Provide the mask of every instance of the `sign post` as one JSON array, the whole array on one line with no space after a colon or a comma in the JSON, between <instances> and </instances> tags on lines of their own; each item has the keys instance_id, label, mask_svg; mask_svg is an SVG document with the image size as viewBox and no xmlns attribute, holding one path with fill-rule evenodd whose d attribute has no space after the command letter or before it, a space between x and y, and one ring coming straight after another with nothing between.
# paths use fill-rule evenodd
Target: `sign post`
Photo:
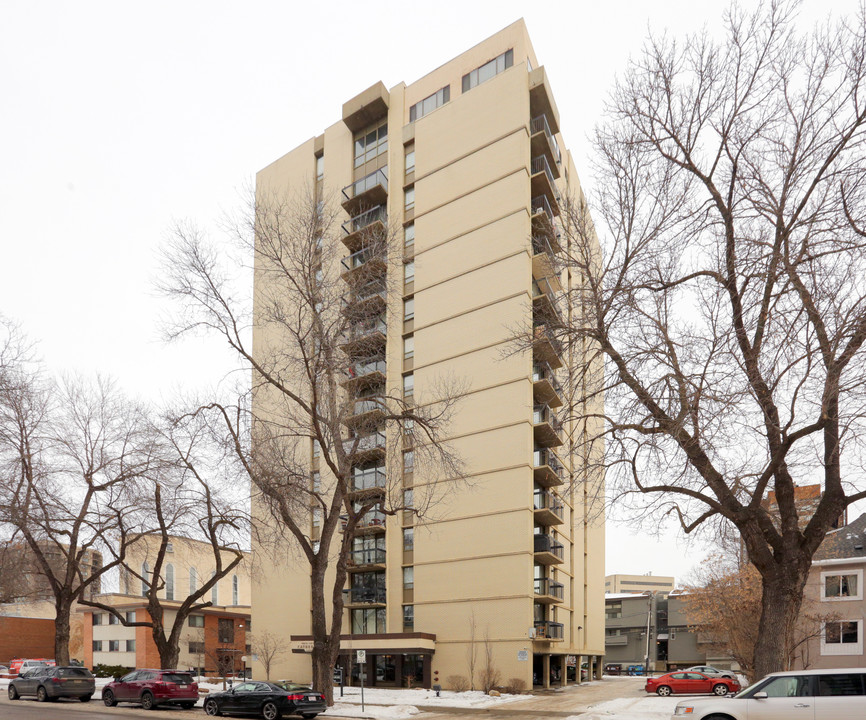
<instances>
[{"instance_id":1,"label":"sign post","mask_svg":"<svg viewBox=\"0 0 866 720\"><path fill-rule=\"evenodd\" d=\"M361 696L361 711L365 712L364 703L364 681L366 673L366 650L360 650L356 651L356 660L360 666Z\"/></svg>"}]
</instances>

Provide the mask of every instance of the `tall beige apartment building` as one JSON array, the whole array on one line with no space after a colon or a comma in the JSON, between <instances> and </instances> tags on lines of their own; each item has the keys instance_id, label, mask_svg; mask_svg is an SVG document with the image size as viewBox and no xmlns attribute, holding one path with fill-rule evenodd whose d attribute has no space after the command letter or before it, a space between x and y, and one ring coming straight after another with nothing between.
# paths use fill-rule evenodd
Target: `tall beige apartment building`
<instances>
[{"instance_id":1,"label":"tall beige apartment building","mask_svg":"<svg viewBox=\"0 0 866 720\"><path fill-rule=\"evenodd\" d=\"M392 282L380 317L359 330L368 342L345 345L354 367L344 391L359 397L358 413L369 411L363 398L379 392L398 392L422 405L442 378L459 378L464 394L448 432L451 445L462 456L470 479L445 487L433 514L424 519L373 512L356 535L347 588L340 663L349 682L360 679L357 650L365 650L367 685L448 685L449 676L469 676L470 656L475 655L476 686L488 646L503 683L514 677L541 686L578 680L583 661L599 669L604 651L604 521L599 506L604 480L573 464L569 448L579 430L561 382L585 358L562 346L548 330L550 322L576 311L562 300L562 287L576 281L556 258L562 251L565 198L580 195L577 171L559 133L559 115L547 74L539 63L521 19L409 85L400 83L389 90L379 82L345 103L340 120L259 172L257 191L319 187L322 197L338 197L343 209L344 274L347 302L369 301L386 287L368 278L396 270L376 261L362 244L363 231L378 223L396 228L403 266L397 290ZM288 559L283 567L269 562L252 589L253 624L282 636L293 651L279 659L270 677L310 680L309 567ZM357 477L372 488L386 468L384 442L373 435ZM428 468L426 478L406 467L403 483L408 491L420 483L449 482ZM533 329L533 347L515 351L513 336L520 329ZM352 273L366 265L368 281L359 286Z\"/></svg>"}]
</instances>

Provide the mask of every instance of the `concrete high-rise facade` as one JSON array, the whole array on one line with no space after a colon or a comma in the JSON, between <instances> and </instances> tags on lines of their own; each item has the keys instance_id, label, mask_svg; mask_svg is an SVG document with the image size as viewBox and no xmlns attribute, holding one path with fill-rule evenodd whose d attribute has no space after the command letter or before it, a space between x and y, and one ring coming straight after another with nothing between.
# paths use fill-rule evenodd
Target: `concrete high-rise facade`
<instances>
[{"instance_id":1,"label":"concrete high-rise facade","mask_svg":"<svg viewBox=\"0 0 866 720\"><path fill-rule=\"evenodd\" d=\"M503 683L515 677L530 685L560 684L579 677L580 662L600 663L604 652L604 569L603 478L580 465L572 448L586 430L577 420L588 408L569 408L569 371L586 360L578 347L564 348L549 329L575 312L562 290L579 281L562 264L566 199L581 196L578 175L559 134L559 115L549 81L532 48L523 20L518 21L409 85L377 83L344 104L341 120L258 173L257 189L317 187L321 197L338 196L343 206L346 297L364 295L350 275L369 259L358 234L375 223L396 226L402 261L398 288L389 282L387 308L372 328L380 345L345 346L359 356L344 390L364 398L377 386L423 405L443 377L460 379L463 395L448 430L448 441L464 461L468 479L448 485L429 518L372 513L357 541L347 588L341 661L347 680L360 675L354 651L365 650L367 685L448 685L449 676L468 676L472 655L479 674L489 647ZM291 642L293 652L279 660L271 677L310 679L309 567L289 562L253 578L253 622L258 631L266 628ZM412 470L404 457L403 487L450 481L435 477L435 469ZM520 331L536 339L521 350L513 340Z\"/></svg>"}]
</instances>

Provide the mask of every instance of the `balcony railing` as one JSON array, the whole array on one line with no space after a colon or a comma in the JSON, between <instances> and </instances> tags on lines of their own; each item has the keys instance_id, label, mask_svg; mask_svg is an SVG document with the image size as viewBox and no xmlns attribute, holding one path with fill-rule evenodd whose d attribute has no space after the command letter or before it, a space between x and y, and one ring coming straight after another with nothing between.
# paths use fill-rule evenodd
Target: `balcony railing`
<instances>
[{"instance_id":1,"label":"balcony railing","mask_svg":"<svg viewBox=\"0 0 866 720\"><path fill-rule=\"evenodd\" d=\"M352 324L346 331L344 336L343 343L347 345L371 338L371 336L379 335L383 336L387 336L387 324L380 315L379 317L368 318L362 321Z\"/></svg>"},{"instance_id":2,"label":"balcony railing","mask_svg":"<svg viewBox=\"0 0 866 720\"><path fill-rule=\"evenodd\" d=\"M382 279L378 279L373 281L352 289L348 295L341 298L341 307L349 314L354 311L355 307L372 299L377 298L385 302L387 295Z\"/></svg>"},{"instance_id":3,"label":"balcony railing","mask_svg":"<svg viewBox=\"0 0 866 720\"><path fill-rule=\"evenodd\" d=\"M532 198L531 206L533 215L542 213L546 216L550 223L552 228L555 228L555 216L553 208L548 199L545 195L539 195Z\"/></svg>"},{"instance_id":4,"label":"balcony railing","mask_svg":"<svg viewBox=\"0 0 866 720\"><path fill-rule=\"evenodd\" d=\"M548 404L544 403L535 405L533 409L533 423L536 425L546 423L550 425L557 434L561 434L563 426L561 422Z\"/></svg>"},{"instance_id":5,"label":"balcony railing","mask_svg":"<svg viewBox=\"0 0 866 720\"><path fill-rule=\"evenodd\" d=\"M346 597L344 601L345 604L386 604L386 593L384 589L357 587L353 587L344 591Z\"/></svg>"},{"instance_id":6,"label":"balcony railing","mask_svg":"<svg viewBox=\"0 0 866 720\"><path fill-rule=\"evenodd\" d=\"M554 453L548 449L535 449L533 456L534 467L538 468L543 467L550 467L561 481L564 476L564 468Z\"/></svg>"},{"instance_id":7,"label":"balcony railing","mask_svg":"<svg viewBox=\"0 0 866 720\"><path fill-rule=\"evenodd\" d=\"M549 510L561 518L563 514L563 503L556 495L545 490L536 489L534 492L533 503L534 510Z\"/></svg>"},{"instance_id":8,"label":"balcony railing","mask_svg":"<svg viewBox=\"0 0 866 720\"><path fill-rule=\"evenodd\" d=\"M349 565L357 567L371 565L380 565L386 563L386 550L383 548L364 548L362 549L354 550L349 553L348 560Z\"/></svg>"},{"instance_id":9,"label":"balcony railing","mask_svg":"<svg viewBox=\"0 0 866 720\"><path fill-rule=\"evenodd\" d=\"M367 264L372 260L384 261L383 252L373 248L362 248L349 256L341 260L341 264L345 272L349 272L357 269Z\"/></svg>"},{"instance_id":10,"label":"balcony railing","mask_svg":"<svg viewBox=\"0 0 866 720\"><path fill-rule=\"evenodd\" d=\"M360 359L350 364L346 369L346 375L349 380L359 379L372 374L377 373L385 375L387 370L387 365L385 360L380 356Z\"/></svg>"},{"instance_id":11,"label":"balcony railing","mask_svg":"<svg viewBox=\"0 0 866 720\"><path fill-rule=\"evenodd\" d=\"M384 407L381 399L370 397L368 398L361 398L354 401L353 408L353 413L355 416L373 412L384 412Z\"/></svg>"},{"instance_id":12,"label":"balcony railing","mask_svg":"<svg viewBox=\"0 0 866 720\"><path fill-rule=\"evenodd\" d=\"M561 152L557 142L551 129L546 115L542 114L532 119L530 123L531 133L544 132L551 146L556 163L561 163Z\"/></svg>"},{"instance_id":13,"label":"balcony railing","mask_svg":"<svg viewBox=\"0 0 866 720\"><path fill-rule=\"evenodd\" d=\"M378 221L385 223L387 218L387 208L383 205L379 205L355 216L341 225L345 235L349 235L367 227Z\"/></svg>"},{"instance_id":14,"label":"balcony railing","mask_svg":"<svg viewBox=\"0 0 866 720\"><path fill-rule=\"evenodd\" d=\"M386 485L386 474L383 468L377 467L358 472L353 473L351 479L352 491L357 492L374 489L384 489ZM384 435L380 433L376 433L382 436L384 445Z\"/></svg>"},{"instance_id":15,"label":"balcony railing","mask_svg":"<svg viewBox=\"0 0 866 720\"><path fill-rule=\"evenodd\" d=\"M536 639L562 640L563 638L564 627L562 623L557 623L549 621L535 621L534 624Z\"/></svg>"},{"instance_id":16,"label":"balcony railing","mask_svg":"<svg viewBox=\"0 0 866 720\"><path fill-rule=\"evenodd\" d=\"M550 182L551 188L555 193L557 192L555 186L555 177L547 159L543 154L532 159L531 164L531 174L534 175L538 173L544 172Z\"/></svg>"},{"instance_id":17,"label":"balcony railing","mask_svg":"<svg viewBox=\"0 0 866 720\"><path fill-rule=\"evenodd\" d=\"M378 510L371 510L364 514L355 527L359 530L384 530L386 522L386 515Z\"/></svg>"},{"instance_id":18,"label":"balcony railing","mask_svg":"<svg viewBox=\"0 0 866 720\"><path fill-rule=\"evenodd\" d=\"M542 235L533 235L532 240L533 253L537 255L542 253L547 255L552 265L556 260L556 252L548 236ZM546 201L546 198L541 198Z\"/></svg>"},{"instance_id":19,"label":"balcony railing","mask_svg":"<svg viewBox=\"0 0 866 720\"><path fill-rule=\"evenodd\" d=\"M532 378L533 382L548 381L558 396L562 396L563 392L562 386L555 376L554 372L548 363L542 361L534 363L533 367Z\"/></svg>"},{"instance_id":20,"label":"balcony railing","mask_svg":"<svg viewBox=\"0 0 866 720\"><path fill-rule=\"evenodd\" d=\"M375 432L357 437L351 437L343 442L344 452L359 455L369 453L372 451L384 451L386 444L385 434L382 432ZM367 489L365 488L355 488L358 489Z\"/></svg>"},{"instance_id":21,"label":"balcony railing","mask_svg":"<svg viewBox=\"0 0 866 720\"><path fill-rule=\"evenodd\" d=\"M564 545L550 535L544 534L534 534L534 553L548 553L553 555L561 561L564 557Z\"/></svg>"},{"instance_id":22,"label":"balcony railing","mask_svg":"<svg viewBox=\"0 0 866 720\"><path fill-rule=\"evenodd\" d=\"M540 349L542 355L540 359L558 367L562 365L561 360L563 349L561 342L553 334L550 328L546 324L541 323L534 325L534 331L536 347ZM544 346L549 344L549 349Z\"/></svg>"},{"instance_id":23,"label":"balcony railing","mask_svg":"<svg viewBox=\"0 0 866 720\"><path fill-rule=\"evenodd\" d=\"M536 578L534 581L534 591L535 595L553 597L559 600L563 600L564 596L564 585L549 578Z\"/></svg>"},{"instance_id":24,"label":"balcony railing","mask_svg":"<svg viewBox=\"0 0 866 720\"><path fill-rule=\"evenodd\" d=\"M358 180L343 188L342 193L345 201L350 201L362 194L379 186L386 192L388 191L388 179L386 169L382 168Z\"/></svg>"}]
</instances>

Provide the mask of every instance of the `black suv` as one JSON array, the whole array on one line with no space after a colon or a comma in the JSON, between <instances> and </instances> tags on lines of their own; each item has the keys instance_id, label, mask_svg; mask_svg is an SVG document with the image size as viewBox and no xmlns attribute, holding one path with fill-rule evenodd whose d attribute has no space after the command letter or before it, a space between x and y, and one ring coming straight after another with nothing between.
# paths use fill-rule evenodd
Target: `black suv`
<instances>
[{"instance_id":1,"label":"black suv","mask_svg":"<svg viewBox=\"0 0 866 720\"><path fill-rule=\"evenodd\" d=\"M35 695L38 701L55 700L62 697L77 698L82 702L89 702L95 690L95 678L87 668L73 666L63 667L42 666L29 670L10 681L8 689L9 700L17 700L20 696Z\"/></svg>"}]
</instances>

